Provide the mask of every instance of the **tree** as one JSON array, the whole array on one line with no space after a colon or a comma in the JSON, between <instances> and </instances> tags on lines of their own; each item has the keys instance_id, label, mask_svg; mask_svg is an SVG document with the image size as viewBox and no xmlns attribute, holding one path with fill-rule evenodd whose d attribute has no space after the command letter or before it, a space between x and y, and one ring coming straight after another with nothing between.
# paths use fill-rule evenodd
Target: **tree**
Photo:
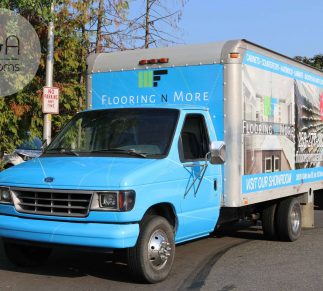
<instances>
[{"instance_id":1,"label":"tree","mask_svg":"<svg viewBox=\"0 0 323 291\"><path fill-rule=\"evenodd\" d=\"M134 26L136 26L135 30L137 33L136 39L143 40L144 44L143 43L142 47L147 48L153 45L154 46L167 45L171 43L177 43L179 39L177 36L177 33L179 29L178 24L181 19L182 15L182 9L188 0L179 0L170 2L166 6L165 1L157 0L144 0L145 4L145 9L144 13L134 20Z\"/></svg>"},{"instance_id":2,"label":"tree","mask_svg":"<svg viewBox=\"0 0 323 291\"><path fill-rule=\"evenodd\" d=\"M308 65L312 66L319 69L323 71L323 54L318 54L311 58L306 57L298 56L295 57L296 60Z\"/></svg>"},{"instance_id":3,"label":"tree","mask_svg":"<svg viewBox=\"0 0 323 291\"><path fill-rule=\"evenodd\" d=\"M35 29L40 39L42 55L38 71L32 82L20 92L11 96L0 98L0 151L10 152L24 139L30 134L31 137L37 136L42 137L42 89L45 84L45 68L47 49L47 24L50 17L49 1L43 0L19 0L6 3L1 3L3 8L9 8L16 11L28 19ZM85 74L85 61L82 53L83 47L76 22L70 22L70 14L67 7L70 3L66 0L60 5L56 7L56 17L55 21L59 23L56 30L55 47L55 51L54 86L61 88L61 93L60 110L62 114L53 117L53 131L54 135L78 110L83 109L83 105L80 106L80 98L85 98L85 82L84 78L79 78Z\"/></svg>"},{"instance_id":4,"label":"tree","mask_svg":"<svg viewBox=\"0 0 323 291\"><path fill-rule=\"evenodd\" d=\"M90 48L89 52L96 52L96 53L113 51L116 50L123 50L127 48L124 40L125 40L128 34L127 30L129 24L127 18L127 14L129 7L128 1L124 0L95 0L99 2L93 2L92 9L92 15L87 26L87 31L90 37Z\"/></svg>"},{"instance_id":5,"label":"tree","mask_svg":"<svg viewBox=\"0 0 323 291\"><path fill-rule=\"evenodd\" d=\"M103 18L105 13L104 0L99 0L99 4L97 22L97 30L96 41L95 52L98 53L102 52L102 39L103 41L102 28L104 19Z\"/></svg>"},{"instance_id":6,"label":"tree","mask_svg":"<svg viewBox=\"0 0 323 291\"><path fill-rule=\"evenodd\" d=\"M54 77L54 86L60 87L60 115L53 115L52 132L54 136L69 119L77 112L84 109L85 103L86 56L92 52L105 52L143 47L157 46L177 42L178 38L173 36L173 31L177 31L181 15L181 11L187 0L178 0L171 2L166 6L165 1L153 0L58 0L55 9ZM50 0L4 0L0 2L0 7L14 10L29 20L35 29L40 39L42 55L38 71L32 82L20 92L11 96L0 98L0 151L11 152L30 132L31 137L42 136L43 119L42 108L42 89L45 84L45 68L47 49L47 25L52 16L50 12ZM129 5L137 3L145 4L137 15L129 14Z\"/></svg>"}]
</instances>

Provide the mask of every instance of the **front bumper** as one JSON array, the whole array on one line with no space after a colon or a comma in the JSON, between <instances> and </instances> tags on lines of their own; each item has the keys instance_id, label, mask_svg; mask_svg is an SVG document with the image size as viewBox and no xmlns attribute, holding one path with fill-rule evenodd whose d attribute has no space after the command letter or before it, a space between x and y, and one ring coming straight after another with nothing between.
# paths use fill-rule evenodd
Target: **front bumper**
<instances>
[{"instance_id":1,"label":"front bumper","mask_svg":"<svg viewBox=\"0 0 323 291\"><path fill-rule=\"evenodd\" d=\"M126 248L135 246L139 233L139 223L128 224L98 223L74 222L70 222L43 220L31 219L5 215L0 215L0 237L37 242L46 243L70 245L89 247L110 248Z\"/></svg>"}]
</instances>

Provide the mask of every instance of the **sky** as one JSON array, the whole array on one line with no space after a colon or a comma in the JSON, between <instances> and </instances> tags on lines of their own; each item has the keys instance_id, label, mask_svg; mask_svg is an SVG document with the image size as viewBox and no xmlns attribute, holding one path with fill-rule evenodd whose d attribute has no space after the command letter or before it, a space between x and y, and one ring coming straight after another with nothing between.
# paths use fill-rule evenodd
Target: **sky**
<instances>
[{"instance_id":1,"label":"sky","mask_svg":"<svg viewBox=\"0 0 323 291\"><path fill-rule=\"evenodd\" d=\"M189 0L184 8L182 18L179 24L183 34L181 38L187 44L215 42L233 39L245 39L283 54L290 57L299 56L304 56L311 57L317 54L323 54L323 0L223 0Z\"/></svg>"}]
</instances>

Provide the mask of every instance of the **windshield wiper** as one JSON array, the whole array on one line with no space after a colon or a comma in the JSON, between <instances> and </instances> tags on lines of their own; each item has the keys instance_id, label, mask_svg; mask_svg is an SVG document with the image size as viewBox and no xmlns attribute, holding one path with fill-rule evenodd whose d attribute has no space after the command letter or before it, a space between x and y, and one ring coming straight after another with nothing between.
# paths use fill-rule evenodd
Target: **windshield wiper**
<instances>
[{"instance_id":1,"label":"windshield wiper","mask_svg":"<svg viewBox=\"0 0 323 291\"><path fill-rule=\"evenodd\" d=\"M79 154L71 149L62 147L58 147L60 148L47 149L45 152L45 154L48 153L54 153L52 154L58 153L67 154L77 156L79 156Z\"/></svg>"},{"instance_id":2,"label":"windshield wiper","mask_svg":"<svg viewBox=\"0 0 323 291\"><path fill-rule=\"evenodd\" d=\"M114 153L118 153L130 155L139 157L146 158L147 156L147 154L138 152L133 149L129 149L127 150L125 149L112 148L108 149L104 149L96 150L91 151L91 153L108 152Z\"/></svg>"}]
</instances>

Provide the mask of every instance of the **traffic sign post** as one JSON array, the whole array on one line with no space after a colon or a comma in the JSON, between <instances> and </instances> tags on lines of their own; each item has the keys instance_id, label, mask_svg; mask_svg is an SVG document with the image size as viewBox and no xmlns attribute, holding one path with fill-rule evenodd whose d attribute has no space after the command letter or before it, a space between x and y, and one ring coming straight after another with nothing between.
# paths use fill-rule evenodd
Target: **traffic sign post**
<instances>
[{"instance_id":1,"label":"traffic sign post","mask_svg":"<svg viewBox=\"0 0 323 291\"><path fill-rule=\"evenodd\" d=\"M54 14L54 1L52 0L51 3L51 10L50 8L52 18L48 26L48 42L47 49L48 51L46 61L46 87L52 87L53 85L53 72L54 56L53 58L54 50L54 20L53 22ZM47 146L51 141L51 114L47 113L44 114L43 135L43 141L46 141Z\"/></svg>"},{"instance_id":2,"label":"traffic sign post","mask_svg":"<svg viewBox=\"0 0 323 291\"><path fill-rule=\"evenodd\" d=\"M59 114L59 88L53 87L44 87L43 90L43 107L42 109L44 114Z\"/></svg>"}]
</instances>

